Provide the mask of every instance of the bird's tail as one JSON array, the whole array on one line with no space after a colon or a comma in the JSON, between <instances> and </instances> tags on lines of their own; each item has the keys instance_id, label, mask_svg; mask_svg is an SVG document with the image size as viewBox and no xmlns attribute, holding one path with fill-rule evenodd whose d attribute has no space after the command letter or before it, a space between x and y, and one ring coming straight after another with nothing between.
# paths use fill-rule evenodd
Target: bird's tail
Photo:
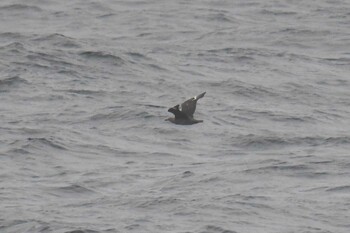
<instances>
[{"instance_id":1,"label":"bird's tail","mask_svg":"<svg viewBox=\"0 0 350 233\"><path fill-rule=\"evenodd\" d=\"M195 97L196 101L197 100L201 98L205 96L204 95L207 93L205 92L203 92L203 93L196 96Z\"/></svg>"}]
</instances>

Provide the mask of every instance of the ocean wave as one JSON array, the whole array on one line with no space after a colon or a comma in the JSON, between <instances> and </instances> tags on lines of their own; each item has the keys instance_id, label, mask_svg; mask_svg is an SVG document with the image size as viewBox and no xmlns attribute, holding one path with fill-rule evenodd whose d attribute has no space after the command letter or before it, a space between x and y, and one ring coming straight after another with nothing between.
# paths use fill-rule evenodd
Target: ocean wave
<instances>
[{"instance_id":1,"label":"ocean wave","mask_svg":"<svg viewBox=\"0 0 350 233\"><path fill-rule=\"evenodd\" d=\"M138 61L143 60L148 60L149 58L145 55L141 53L137 52L128 52L125 54L131 57L131 58Z\"/></svg>"},{"instance_id":2,"label":"ocean wave","mask_svg":"<svg viewBox=\"0 0 350 233\"><path fill-rule=\"evenodd\" d=\"M345 66L343 65L349 66L350 64L350 58L346 57L341 57L337 58L324 58L320 59L321 62L333 65Z\"/></svg>"},{"instance_id":3,"label":"ocean wave","mask_svg":"<svg viewBox=\"0 0 350 233\"><path fill-rule=\"evenodd\" d=\"M0 228L1 232L9 232L13 233L22 232L30 232L47 233L53 231L50 228L49 224L41 221L35 220L14 220L10 221L2 221Z\"/></svg>"},{"instance_id":4,"label":"ocean wave","mask_svg":"<svg viewBox=\"0 0 350 233\"><path fill-rule=\"evenodd\" d=\"M233 23L235 22L235 18L234 18L230 15L223 12L220 12L216 13L210 13L205 15L207 16L203 17L208 21L211 22L228 23Z\"/></svg>"},{"instance_id":5,"label":"ocean wave","mask_svg":"<svg viewBox=\"0 0 350 233\"><path fill-rule=\"evenodd\" d=\"M81 47L77 40L71 37L66 36L62 34L56 33L51 34L45 35L32 39L33 42L47 43L53 46L57 46L63 48L67 48L71 49L76 48L81 48Z\"/></svg>"},{"instance_id":6,"label":"ocean wave","mask_svg":"<svg viewBox=\"0 0 350 233\"><path fill-rule=\"evenodd\" d=\"M278 147L295 146L302 146L300 145L313 147L320 146L328 146L333 145L331 146L342 145L350 145L350 136L340 136L330 137L314 136L296 137L274 136L266 136L250 134L248 135L244 135L233 138L235 146L247 148L266 149Z\"/></svg>"},{"instance_id":7,"label":"ocean wave","mask_svg":"<svg viewBox=\"0 0 350 233\"><path fill-rule=\"evenodd\" d=\"M76 89L77 90L73 89L67 89L69 90L65 90L65 92L77 94L81 95L94 96L100 96L106 94L106 92L101 90L92 90Z\"/></svg>"},{"instance_id":8,"label":"ocean wave","mask_svg":"<svg viewBox=\"0 0 350 233\"><path fill-rule=\"evenodd\" d=\"M118 120L127 120L144 119L155 118L159 119L159 116L150 112L141 110L129 109L118 109L116 112L102 113L95 114L88 118L93 121L107 120L109 119Z\"/></svg>"},{"instance_id":9,"label":"ocean wave","mask_svg":"<svg viewBox=\"0 0 350 233\"><path fill-rule=\"evenodd\" d=\"M28 139L27 137L28 144L24 147L28 148L32 148L30 147L36 148L49 147L53 149L66 150L68 149L64 146L59 142L58 142L52 138L35 138L29 137Z\"/></svg>"},{"instance_id":10,"label":"ocean wave","mask_svg":"<svg viewBox=\"0 0 350 233\"><path fill-rule=\"evenodd\" d=\"M332 32L331 31L325 30L307 29L303 28L284 28L279 31L278 30L278 34L292 34L302 36L323 36L328 35Z\"/></svg>"},{"instance_id":11,"label":"ocean wave","mask_svg":"<svg viewBox=\"0 0 350 233\"><path fill-rule=\"evenodd\" d=\"M258 168L246 169L245 172L250 172L271 171L291 171L295 172L297 171L301 172L306 171L310 169L310 166L304 165L305 164L288 165L284 164L280 164L278 165L271 165L259 167Z\"/></svg>"},{"instance_id":12,"label":"ocean wave","mask_svg":"<svg viewBox=\"0 0 350 233\"><path fill-rule=\"evenodd\" d=\"M160 197L152 197L148 198L148 200L145 198L143 198L147 200L138 201L136 202L136 206L139 208L151 209L154 208L160 208L160 206L165 205L172 205L176 204L177 205L181 203L182 201L180 198L172 197L158 196Z\"/></svg>"},{"instance_id":13,"label":"ocean wave","mask_svg":"<svg viewBox=\"0 0 350 233\"><path fill-rule=\"evenodd\" d=\"M97 231L89 229L81 229L77 230L71 230L64 232L67 233L98 233L101 231Z\"/></svg>"},{"instance_id":14,"label":"ocean wave","mask_svg":"<svg viewBox=\"0 0 350 233\"><path fill-rule=\"evenodd\" d=\"M125 62L125 60L119 56L114 55L106 52L98 51L83 51L85 52L80 52L80 56L81 56L87 59L111 64L119 66L123 65Z\"/></svg>"},{"instance_id":15,"label":"ocean wave","mask_svg":"<svg viewBox=\"0 0 350 233\"><path fill-rule=\"evenodd\" d=\"M91 189L84 187L81 185L76 184L72 184L72 185L57 187L52 188L50 189L54 191L54 194L64 195L75 194L92 194L97 193Z\"/></svg>"},{"instance_id":16,"label":"ocean wave","mask_svg":"<svg viewBox=\"0 0 350 233\"><path fill-rule=\"evenodd\" d=\"M58 55L52 54L44 52L31 52L25 57L29 59L28 63L27 61L28 65L36 65L34 64L40 65L45 67L47 66L52 68L54 66L63 67L68 68L66 67L76 66L68 61L70 60L65 58Z\"/></svg>"},{"instance_id":17,"label":"ocean wave","mask_svg":"<svg viewBox=\"0 0 350 233\"><path fill-rule=\"evenodd\" d=\"M259 12L262 14L277 16L292 16L297 15L297 12L293 11L289 11L277 10L278 9L274 10L270 10L264 9Z\"/></svg>"},{"instance_id":18,"label":"ocean wave","mask_svg":"<svg viewBox=\"0 0 350 233\"><path fill-rule=\"evenodd\" d=\"M205 228L199 231L201 233L237 233L236 231L230 230L225 229L219 226L212 225L208 225L204 227Z\"/></svg>"},{"instance_id":19,"label":"ocean wave","mask_svg":"<svg viewBox=\"0 0 350 233\"><path fill-rule=\"evenodd\" d=\"M8 88L12 87L16 87L17 85L24 84L28 84L28 81L25 79L18 77L20 76L15 76L13 77L7 78L0 80L0 89L1 91L5 91L9 89Z\"/></svg>"},{"instance_id":20,"label":"ocean wave","mask_svg":"<svg viewBox=\"0 0 350 233\"><path fill-rule=\"evenodd\" d=\"M236 62L242 62L246 63L250 62L254 62L257 56L261 55L261 51L254 49L245 48L225 47L227 48L210 49L206 51L202 51L196 55L206 57L207 62L208 61L221 61L226 63L228 58L232 59Z\"/></svg>"},{"instance_id":21,"label":"ocean wave","mask_svg":"<svg viewBox=\"0 0 350 233\"><path fill-rule=\"evenodd\" d=\"M329 188L325 191L330 192L341 192L350 193L350 185L345 185L343 186L339 186L331 188Z\"/></svg>"},{"instance_id":22,"label":"ocean wave","mask_svg":"<svg viewBox=\"0 0 350 233\"><path fill-rule=\"evenodd\" d=\"M311 162L305 162L294 164L287 162L279 161L272 164L266 162L262 162L258 165L244 170L245 173L252 174L282 174L286 176L295 177L299 177L307 179L322 179L334 175L330 172L324 171L320 171L321 167L317 167ZM304 190L307 191L313 191L311 190Z\"/></svg>"},{"instance_id":23,"label":"ocean wave","mask_svg":"<svg viewBox=\"0 0 350 233\"><path fill-rule=\"evenodd\" d=\"M230 118L247 121L256 121L256 119L268 119L276 122L295 123L315 123L318 119L312 116L300 114L291 115L290 113L283 112L279 112L268 110L249 110L245 109L237 108L234 114L229 115Z\"/></svg>"},{"instance_id":24,"label":"ocean wave","mask_svg":"<svg viewBox=\"0 0 350 233\"><path fill-rule=\"evenodd\" d=\"M268 87L246 83L238 80L231 79L227 79L219 82L209 82L209 85L213 87L220 87L222 91L229 93L230 95L234 95L238 97L242 97L257 100L259 100L267 98L273 98L274 100L279 99L284 99L285 97L275 89Z\"/></svg>"},{"instance_id":25,"label":"ocean wave","mask_svg":"<svg viewBox=\"0 0 350 233\"><path fill-rule=\"evenodd\" d=\"M100 19L108 18L113 17L117 15L113 13L106 13L108 14L104 14L97 17L99 19Z\"/></svg>"},{"instance_id":26,"label":"ocean wave","mask_svg":"<svg viewBox=\"0 0 350 233\"><path fill-rule=\"evenodd\" d=\"M9 12L14 11L27 11L40 12L43 10L40 7L36 6L27 5L23 4L9 4L11 5L7 5L0 7L0 11L5 11Z\"/></svg>"},{"instance_id":27,"label":"ocean wave","mask_svg":"<svg viewBox=\"0 0 350 233\"><path fill-rule=\"evenodd\" d=\"M8 44L0 47L0 51L1 53L4 52L8 52L12 55L22 53L20 52L26 51L26 50L23 43L17 42L12 42Z\"/></svg>"},{"instance_id":28,"label":"ocean wave","mask_svg":"<svg viewBox=\"0 0 350 233\"><path fill-rule=\"evenodd\" d=\"M6 38L8 40L13 40L17 39L16 40L20 39L25 38L25 35L18 32L2 32L4 33L0 33L0 38L4 38L2 39Z\"/></svg>"},{"instance_id":29,"label":"ocean wave","mask_svg":"<svg viewBox=\"0 0 350 233\"><path fill-rule=\"evenodd\" d=\"M130 112L131 114L132 110L124 110L122 111L106 113L101 113L95 114L89 117L89 120L94 121L102 121L112 119L124 119L130 117Z\"/></svg>"}]
</instances>

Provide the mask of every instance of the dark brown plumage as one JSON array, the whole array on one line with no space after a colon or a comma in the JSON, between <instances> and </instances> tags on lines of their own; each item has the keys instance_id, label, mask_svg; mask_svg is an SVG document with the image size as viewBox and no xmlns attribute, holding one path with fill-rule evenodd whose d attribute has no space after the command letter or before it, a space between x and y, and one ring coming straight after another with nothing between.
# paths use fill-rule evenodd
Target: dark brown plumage
<instances>
[{"instance_id":1,"label":"dark brown plumage","mask_svg":"<svg viewBox=\"0 0 350 233\"><path fill-rule=\"evenodd\" d=\"M187 100L183 103L181 105L177 105L173 107L168 109L168 112L172 112L175 116L174 118L170 118L166 119L166 120L176 124L187 125L189 125L203 122L203 120L197 120L193 118L193 115L196 109L196 105L198 100L204 96L206 92L201 93L203 94L198 95Z\"/></svg>"}]
</instances>

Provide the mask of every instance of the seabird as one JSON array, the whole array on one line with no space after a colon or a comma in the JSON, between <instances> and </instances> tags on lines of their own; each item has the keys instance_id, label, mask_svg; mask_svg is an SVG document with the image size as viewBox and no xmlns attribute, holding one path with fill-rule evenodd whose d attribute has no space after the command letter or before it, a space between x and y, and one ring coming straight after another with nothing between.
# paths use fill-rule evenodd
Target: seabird
<instances>
[{"instance_id":1,"label":"seabird","mask_svg":"<svg viewBox=\"0 0 350 233\"><path fill-rule=\"evenodd\" d=\"M174 113L175 117L173 118L169 118L165 120L176 124L185 125L190 125L203 122L203 120L197 120L193 118L193 115L195 111L196 107L197 101L204 96L206 92L201 93L203 94L198 95L187 100L181 104L181 107L179 104L173 107L168 109L168 112Z\"/></svg>"}]
</instances>

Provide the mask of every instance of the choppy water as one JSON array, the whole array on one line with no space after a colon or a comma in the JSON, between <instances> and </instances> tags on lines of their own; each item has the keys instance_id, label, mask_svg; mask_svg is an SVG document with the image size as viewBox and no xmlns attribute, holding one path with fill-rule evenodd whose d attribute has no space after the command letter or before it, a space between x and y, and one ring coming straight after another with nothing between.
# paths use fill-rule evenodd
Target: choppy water
<instances>
[{"instance_id":1,"label":"choppy water","mask_svg":"<svg viewBox=\"0 0 350 233\"><path fill-rule=\"evenodd\" d=\"M346 0L333 1L253 0L184 1L72 0L49 1L39 0L1 0L0 8L0 232L8 233L29 232L87 233L104 232L250 233L255 232L349 232L350 224L350 2ZM203 91L208 93L197 105L196 118L204 120L202 124L181 127L163 120L170 116L166 109Z\"/></svg>"}]
</instances>

